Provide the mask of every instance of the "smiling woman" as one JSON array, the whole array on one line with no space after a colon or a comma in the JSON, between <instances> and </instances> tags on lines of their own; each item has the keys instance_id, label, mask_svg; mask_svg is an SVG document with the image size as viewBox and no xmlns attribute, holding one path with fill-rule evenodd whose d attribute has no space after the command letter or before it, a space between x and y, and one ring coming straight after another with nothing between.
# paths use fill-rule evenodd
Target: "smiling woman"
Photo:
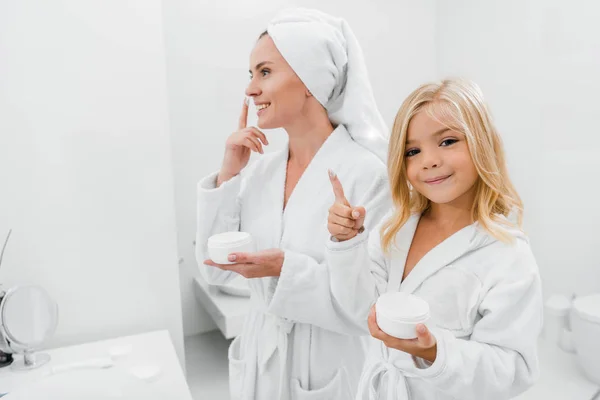
<instances>
[{"instance_id":1,"label":"smiling woman","mask_svg":"<svg viewBox=\"0 0 600 400\"><path fill-rule=\"evenodd\" d=\"M307 88L278 50L272 38L267 34L262 34L250 56L250 82L246 89L246 95L252 98L258 110L258 128L271 129L281 127L290 128L290 124L301 115L309 116L315 121L321 121L325 125L329 124L326 110L311 94Z\"/></svg>"},{"instance_id":2,"label":"smiling woman","mask_svg":"<svg viewBox=\"0 0 600 400\"><path fill-rule=\"evenodd\" d=\"M229 351L230 392L233 399L278 399L319 397L331 399L353 399L365 356L363 338L366 324L352 322L338 310L330 295L328 266L323 259L328 235L323 219L334 196L327 171L333 170L344 184L348 200L365 206L347 211L356 213L351 227L346 227L348 238L375 225L389 208L387 179L384 162L387 143L387 130L374 100L360 46L344 20L313 10L296 9L282 12L269 25L267 32L260 35L250 55L250 78L236 131L227 138L224 158L219 172L202 179L198 186L198 216L196 257L209 283L224 284L239 274L247 278L252 295L252 306L241 335L234 340ZM229 255L227 264L207 260L207 242L214 234L240 230L251 235L257 246L257 252L235 252ZM260 129L284 128L289 140L285 150L267 154L262 150L270 142ZM249 99L256 105L259 127L247 126ZM251 151L260 154L260 158L248 167Z\"/></svg>"}]
</instances>

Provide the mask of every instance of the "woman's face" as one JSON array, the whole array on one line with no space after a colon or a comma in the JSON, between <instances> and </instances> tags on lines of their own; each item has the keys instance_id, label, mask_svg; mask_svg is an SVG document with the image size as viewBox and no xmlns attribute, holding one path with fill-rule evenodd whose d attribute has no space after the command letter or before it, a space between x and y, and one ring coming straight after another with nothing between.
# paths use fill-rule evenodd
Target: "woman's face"
<instances>
[{"instance_id":1,"label":"woman's face","mask_svg":"<svg viewBox=\"0 0 600 400\"><path fill-rule=\"evenodd\" d=\"M302 115L304 111L309 94L308 90L280 53L269 35L264 35L257 43L250 56L250 73L251 79L246 91L246 95L252 97L258 111L258 127L265 129L284 127Z\"/></svg>"},{"instance_id":2,"label":"woman's face","mask_svg":"<svg viewBox=\"0 0 600 400\"><path fill-rule=\"evenodd\" d=\"M474 186L478 179L478 173L472 160L465 136L459 132L453 131L429 116L426 112L422 111L414 116L408 126L407 139L405 150L405 160L408 179L414 189L434 203L441 204L453 203L462 199L471 198L474 193Z\"/></svg>"}]
</instances>

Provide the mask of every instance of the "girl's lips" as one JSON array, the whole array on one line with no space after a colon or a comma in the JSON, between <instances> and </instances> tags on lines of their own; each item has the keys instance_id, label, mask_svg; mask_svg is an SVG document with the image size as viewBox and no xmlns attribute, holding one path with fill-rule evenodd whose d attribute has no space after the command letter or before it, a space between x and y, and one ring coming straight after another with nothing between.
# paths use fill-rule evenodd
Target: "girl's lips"
<instances>
[{"instance_id":1,"label":"girl's lips","mask_svg":"<svg viewBox=\"0 0 600 400\"><path fill-rule=\"evenodd\" d=\"M425 183L430 184L438 184L443 182L451 176L452 175L446 175L448 176L444 176L433 178L435 179L426 180Z\"/></svg>"}]
</instances>

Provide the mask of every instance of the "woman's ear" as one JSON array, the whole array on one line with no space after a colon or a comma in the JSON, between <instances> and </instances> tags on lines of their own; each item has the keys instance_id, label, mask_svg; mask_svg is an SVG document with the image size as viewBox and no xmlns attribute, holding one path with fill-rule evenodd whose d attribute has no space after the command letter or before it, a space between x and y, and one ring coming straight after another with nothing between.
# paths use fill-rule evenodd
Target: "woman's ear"
<instances>
[{"instance_id":1,"label":"woman's ear","mask_svg":"<svg viewBox=\"0 0 600 400\"><path fill-rule=\"evenodd\" d=\"M311 97L313 96L311 92L309 91L311 90L306 89L306 97Z\"/></svg>"}]
</instances>

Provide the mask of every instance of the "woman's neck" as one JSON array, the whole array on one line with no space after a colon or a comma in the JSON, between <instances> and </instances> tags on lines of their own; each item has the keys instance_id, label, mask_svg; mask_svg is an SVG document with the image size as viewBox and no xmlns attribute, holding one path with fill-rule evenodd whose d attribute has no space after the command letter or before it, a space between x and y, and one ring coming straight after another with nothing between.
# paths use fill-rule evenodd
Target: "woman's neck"
<instances>
[{"instance_id":1,"label":"woman's neck","mask_svg":"<svg viewBox=\"0 0 600 400\"><path fill-rule=\"evenodd\" d=\"M284 128L288 134L289 140L289 163L296 166L305 167L307 166L326 140L330 136L334 129L329 119L327 117L311 119L304 118L289 125Z\"/></svg>"}]
</instances>

